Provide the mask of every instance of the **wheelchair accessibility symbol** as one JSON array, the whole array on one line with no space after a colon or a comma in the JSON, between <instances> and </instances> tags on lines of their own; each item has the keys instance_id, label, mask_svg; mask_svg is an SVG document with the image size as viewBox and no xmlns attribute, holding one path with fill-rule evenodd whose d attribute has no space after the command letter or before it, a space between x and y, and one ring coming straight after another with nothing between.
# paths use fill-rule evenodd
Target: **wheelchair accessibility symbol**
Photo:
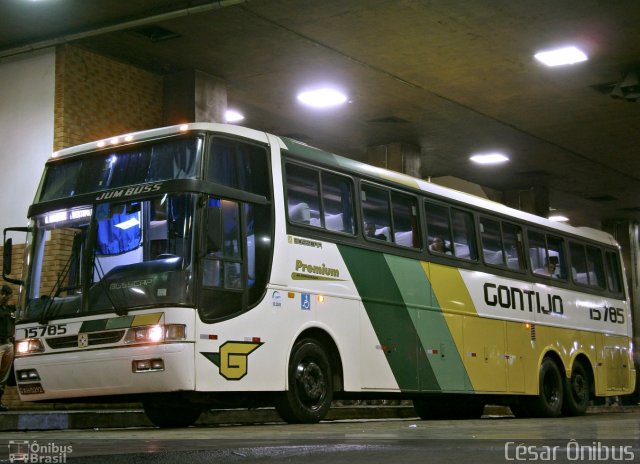
<instances>
[{"instance_id":1,"label":"wheelchair accessibility symbol","mask_svg":"<svg viewBox=\"0 0 640 464\"><path fill-rule=\"evenodd\" d=\"M301 309L304 310L310 310L311 308L311 294L307 293L302 293L301 296Z\"/></svg>"}]
</instances>

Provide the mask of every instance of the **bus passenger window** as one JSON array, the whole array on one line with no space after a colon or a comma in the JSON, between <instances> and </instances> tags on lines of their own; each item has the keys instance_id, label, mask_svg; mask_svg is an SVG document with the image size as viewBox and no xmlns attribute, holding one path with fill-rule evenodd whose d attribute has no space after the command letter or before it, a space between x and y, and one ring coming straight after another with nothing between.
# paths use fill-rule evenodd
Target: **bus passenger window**
<instances>
[{"instance_id":1,"label":"bus passenger window","mask_svg":"<svg viewBox=\"0 0 640 464\"><path fill-rule=\"evenodd\" d=\"M602 254L600 248L589 246L586 247L587 260L587 264L589 285L593 287L606 288L604 274L604 268Z\"/></svg>"},{"instance_id":2,"label":"bus passenger window","mask_svg":"<svg viewBox=\"0 0 640 464\"><path fill-rule=\"evenodd\" d=\"M363 216L364 222L363 229L366 237L371 239L391 241L391 227L389 201L389 196L387 191L369 186L363 186L361 195L362 199Z\"/></svg>"},{"instance_id":3,"label":"bus passenger window","mask_svg":"<svg viewBox=\"0 0 640 464\"><path fill-rule=\"evenodd\" d=\"M565 280L567 277L566 270L567 268L564 249L564 239L554 236L532 231L528 232L529 253L531 265L534 274Z\"/></svg>"},{"instance_id":4,"label":"bus passenger window","mask_svg":"<svg viewBox=\"0 0 640 464\"><path fill-rule=\"evenodd\" d=\"M322 197L324 216L324 225L327 230L350 233L354 234L353 195L352 185L349 178L322 171Z\"/></svg>"},{"instance_id":5,"label":"bus passenger window","mask_svg":"<svg viewBox=\"0 0 640 464\"><path fill-rule=\"evenodd\" d=\"M453 234L453 249L454 255L458 258L477 261L478 257L475 235L474 219L472 214L468 212L455 209L451 209L451 213Z\"/></svg>"},{"instance_id":6,"label":"bus passenger window","mask_svg":"<svg viewBox=\"0 0 640 464\"><path fill-rule=\"evenodd\" d=\"M497 221L482 217L480 221L482 250L485 263L495 265L504 266L505 262L500 223Z\"/></svg>"},{"instance_id":7,"label":"bus passenger window","mask_svg":"<svg viewBox=\"0 0 640 464\"><path fill-rule=\"evenodd\" d=\"M615 253L607 251L605 254L606 274L607 278L608 288L611 292L618 293L622 292L621 280L619 272L620 267L618 257L619 256Z\"/></svg>"},{"instance_id":8,"label":"bus passenger window","mask_svg":"<svg viewBox=\"0 0 640 464\"><path fill-rule=\"evenodd\" d=\"M451 254L451 246L452 242L451 235L449 213L449 208L429 202L425 202L429 251L436 254Z\"/></svg>"},{"instance_id":9,"label":"bus passenger window","mask_svg":"<svg viewBox=\"0 0 640 464\"><path fill-rule=\"evenodd\" d=\"M584 246L575 242L571 242L569 247L570 251L571 265L572 276L573 280L576 284L587 285L589 284L586 258Z\"/></svg>"},{"instance_id":10,"label":"bus passenger window","mask_svg":"<svg viewBox=\"0 0 640 464\"><path fill-rule=\"evenodd\" d=\"M420 235L418 226L417 205L416 199L410 196L392 193L393 228L394 234L394 242L399 245L407 247L420 248Z\"/></svg>"},{"instance_id":11,"label":"bus passenger window","mask_svg":"<svg viewBox=\"0 0 640 464\"><path fill-rule=\"evenodd\" d=\"M289 220L294 223L321 227L320 212L319 174L317 171L292 164L286 164L286 181L288 213Z\"/></svg>"},{"instance_id":12,"label":"bus passenger window","mask_svg":"<svg viewBox=\"0 0 640 464\"><path fill-rule=\"evenodd\" d=\"M506 264L509 269L524 270L523 249L522 236L522 232L520 227L510 223L502 222L503 243L506 256Z\"/></svg>"}]
</instances>

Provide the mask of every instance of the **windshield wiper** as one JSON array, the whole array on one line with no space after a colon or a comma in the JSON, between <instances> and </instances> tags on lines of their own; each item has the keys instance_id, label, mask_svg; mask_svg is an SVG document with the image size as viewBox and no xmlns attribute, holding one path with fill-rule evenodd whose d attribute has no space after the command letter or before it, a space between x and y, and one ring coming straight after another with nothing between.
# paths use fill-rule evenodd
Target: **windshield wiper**
<instances>
[{"instance_id":1,"label":"windshield wiper","mask_svg":"<svg viewBox=\"0 0 640 464\"><path fill-rule=\"evenodd\" d=\"M106 285L104 278L105 274L101 264L98 257L94 255L94 268L98 276L99 280L98 284L102 289L114 309L115 313L120 316L124 316L128 314L127 308L119 308L114 301L109 290Z\"/></svg>"},{"instance_id":2,"label":"windshield wiper","mask_svg":"<svg viewBox=\"0 0 640 464\"><path fill-rule=\"evenodd\" d=\"M48 321L47 315L52 306L57 296L62 290L62 283L67 277L71 268L71 264L76 253L71 253L70 257L65 264L56 282L48 296L41 316L39 321L41 325L46 325Z\"/></svg>"}]
</instances>

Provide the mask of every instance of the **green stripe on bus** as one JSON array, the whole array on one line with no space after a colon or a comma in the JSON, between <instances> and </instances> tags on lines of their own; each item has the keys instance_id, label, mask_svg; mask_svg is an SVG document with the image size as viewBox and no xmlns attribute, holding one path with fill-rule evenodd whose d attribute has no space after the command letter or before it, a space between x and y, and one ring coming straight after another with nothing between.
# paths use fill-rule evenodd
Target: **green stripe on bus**
<instances>
[{"instance_id":1,"label":"green stripe on bus","mask_svg":"<svg viewBox=\"0 0 640 464\"><path fill-rule=\"evenodd\" d=\"M434 374L426 360L426 354L418 340L418 336L398 285L398 280L390 268L384 254L340 245L339 249L348 268L380 344L386 347L386 356L397 383L402 391L440 390ZM418 377L418 366L422 367ZM412 263L411 259L406 262Z\"/></svg>"},{"instance_id":2,"label":"green stripe on bus","mask_svg":"<svg viewBox=\"0 0 640 464\"><path fill-rule=\"evenodd\" d=\"M440 388L444 391L462 391L468 388L471 384L458 349L427 276L425 268L421 262L386 254L386 259L398 285L402 296L407 307L423 350L427 356L425 362L434 375ZM422 364L420 373L422 390L429 390L428 384L429 376Z\"/></svg>"}]
</instances>

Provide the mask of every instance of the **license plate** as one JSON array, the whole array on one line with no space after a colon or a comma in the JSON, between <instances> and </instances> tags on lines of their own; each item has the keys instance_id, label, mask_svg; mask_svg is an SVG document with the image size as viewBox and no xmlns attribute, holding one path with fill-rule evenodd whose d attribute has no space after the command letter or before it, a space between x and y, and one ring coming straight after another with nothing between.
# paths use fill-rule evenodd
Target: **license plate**
<instances>
[{"instance_id":1,"label":"license plate","mask_svg":"<svg viewBox=\"0 0 640 464\"><path fill-rule=\"evenodd\" d=\"M30 384L18 385L19 390L20 394L24 395L41 394L45 393L44 389L40 383L32 383L34 384Z\"/></svg>"}]
</instances>

